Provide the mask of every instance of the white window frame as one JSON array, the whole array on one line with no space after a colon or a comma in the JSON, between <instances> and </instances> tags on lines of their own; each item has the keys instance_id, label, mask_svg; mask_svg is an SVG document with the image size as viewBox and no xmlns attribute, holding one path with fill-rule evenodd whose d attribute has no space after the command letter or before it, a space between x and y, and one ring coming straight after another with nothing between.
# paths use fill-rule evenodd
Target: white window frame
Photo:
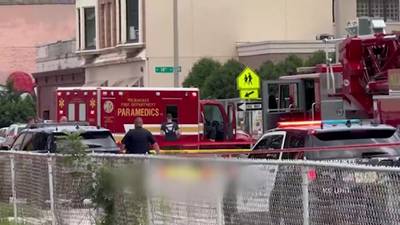
<instances>
[{"instance_id":1,"label":"white window frame","mask_svg":"<svg viewBox=\"0 0 400 225\"><path fill-rule=\"evenodd\" d=\"M144 16L143 9L143 0L138 0L139 18L138 17L139 31L139 35L138 42L129 42L127 39L127 34L128 30L127 23L127 13L126 15L127 10L127 6L126 1L130 1L128 0L121 0L121 20L119 24L119 25L122 30L120 39L122 43L122 45L142 45L143 43L143 36L144 38L143 31L143 14Z\"/></svg>"}]
</instances>

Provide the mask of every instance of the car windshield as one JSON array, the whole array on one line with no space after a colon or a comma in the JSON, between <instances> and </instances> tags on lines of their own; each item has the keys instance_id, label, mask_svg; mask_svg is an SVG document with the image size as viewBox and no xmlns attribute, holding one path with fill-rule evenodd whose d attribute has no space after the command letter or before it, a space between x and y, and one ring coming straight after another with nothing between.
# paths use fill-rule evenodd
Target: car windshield
<instances>
[{"instance_id":1,"label":"car windshield","mask_svg":"<svg viewBox=\"0 0 400 225\"><path fill-rule=\"evenodd\" d=\"M380 129L371 130L363 129L365 130L346 131L326 132L313 135L311 137L311 147L328 147L352 145L384 144L396 143L400 143L400 138L399 133L391 129L387 129L379 130ZM380 147L375 147L375 146L368 149L350 150L338 150L334 151L330 150L324 151L306 153L307 159L321 160L324 159L333 159L356 158L362 158L375 157L400 156L400 146Z\"/></svg>"},{"instance_id":2,"label":"car windshield","mask_svg":"<svg viewBox=\"0 0 400 225\"><path fill-rule=\"evenodd\" d=\"M110 132L106 131L97 131L95 132L87 132L81 133L82 143L88 147L89 149L104 148L108 149L111 148L117 148L117 146ZM66 137L65 139L66 135L65 133L56 133L55 136L55 141L57 145L58 146L62 145L65 143Z\"/></svg>"}]
</instances>

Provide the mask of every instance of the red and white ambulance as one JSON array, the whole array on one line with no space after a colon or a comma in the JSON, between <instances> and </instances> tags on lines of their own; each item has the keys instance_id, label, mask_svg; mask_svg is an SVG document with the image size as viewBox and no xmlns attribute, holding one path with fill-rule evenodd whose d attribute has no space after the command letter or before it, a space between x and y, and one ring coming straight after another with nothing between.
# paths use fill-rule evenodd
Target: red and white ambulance
<instances>
[{"instance_id":1,"label":"red and white ambulance","mask_svg":"<svg viewBox=\"0 0 400 225\"><path fill-rule=\"evenodd\" d=\"M134 128L133 122L136 117L142 117L144 121L144 128L148 129L156 138L161 147L165 147L172 146L183 149L220 148L237 148L248 147L251 143L251 137L241 132L237 132L236 127L236 109L235 104L229 104L226 108L219 102L215 100L200 100L199 94L199 90L195 88L132 88L110 87L69 87L69 88L57 88L57 119L60 120L63 116L67 117L69 121L87 121L92 125L100 126L108 129L112 131L117 141L120 141L124 134L130 129ZM160 131L162 123L166 121L167 114L171 114L173 118L179 125L181 134L178 141L166 141ZM211 142L210 131L214 131Z\"/></svg>"}]
</instances>

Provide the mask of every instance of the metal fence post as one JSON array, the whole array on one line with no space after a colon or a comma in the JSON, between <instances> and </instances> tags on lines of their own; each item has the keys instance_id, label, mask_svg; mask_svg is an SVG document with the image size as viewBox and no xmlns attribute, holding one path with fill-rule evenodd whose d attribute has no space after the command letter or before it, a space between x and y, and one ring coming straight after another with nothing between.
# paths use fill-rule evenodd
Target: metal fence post
<instances>
[{"instance_id":1,"label":"metal fence post","mask_svg":"<svg viewBox=\"0 0 400 225\"><path fill-rule=\"evenodd\" d=\"M18 220L17 209L17 202L16 189L15 172L15 158L13 154L11 154L10 157L11 176L12 188L12 197L13 207L14 219L14 223L16 224L18 223L17 218Z\"/></svg>"},{"instance_id":2,"label":"metal fence post","mask_svg":"<svg viewBox=\"0 0 400 225\"><path fill-rule=\"evenodd\" d=\"M54 194L53 176L53 163L52 156L49 156L48 159L48 167L49 185L49 189L50 201L52 220L52 225L56 225L57 224L56 221L55 209Z\"/></svg>"},{"instance_id":3,"label":"metal fence post","mask_svg":"<svg viewBox=\"0 0 400 225\"><path fill-rule=\"evenodd\" d=\"M223 213L223 193L219 193L217 199L216 197L217 203L217 225L222 225L224 224Z\"/></svg>"},{"instance_id":4,"label":"metal fence post","mask_svg":"<svg viewBox=\"0 0 400 225\"><path fill-rule=\"evenodd\" d=\"M151 182L149 181L150 177L150 159L145 157L144 162L146 176L145 181L145 188L147 204L147 216L148 224L154 224L153 218L154 220L153 213L152 202L151 195L152 197L150 190L147 186Z\"/></svg>"},{"instance_id":5,"label":"metal fence post","mask_svg":"<svg viewBox=\"0 0 400 225\"><path fill-rule=\"evenodd\" d=\"M303 224L305 225L309 225L309 188L308 171L308 167L302 167L302 183L303 209Z\"/></svg>"}]
</instances>

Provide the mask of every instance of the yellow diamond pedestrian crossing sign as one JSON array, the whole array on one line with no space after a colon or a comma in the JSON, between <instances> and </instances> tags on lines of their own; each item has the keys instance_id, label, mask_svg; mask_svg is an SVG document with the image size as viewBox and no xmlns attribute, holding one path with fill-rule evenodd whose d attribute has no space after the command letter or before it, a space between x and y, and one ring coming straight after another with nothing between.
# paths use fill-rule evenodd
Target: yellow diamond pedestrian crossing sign
<instances>
[{"instance_id":1,"label":"yellow diamond pedestrian crossing sign","mask_svg":"<svg viewBox=\"0 0 400 225\"><path fill-rule=\"evenodd\" d=\"M248 67L247 66L237 78L237 88L238 90L255 89L260 89L260 79L258 75L251 69Z\"/></svg>"},{"instance_id":2,"label":"yellow diamond pedestrian crossing sign","mask_svg":"<svg viewBox=\"0 0 400 225\"><path fill-rule=\"evenodd\" d=\"M260 78L253 70L248 67L246 67L239 75L237 78L237 88L240 92L240 98L243 100L250 100L259 99L260 82Z\"/></svg>"}]
</instances>

